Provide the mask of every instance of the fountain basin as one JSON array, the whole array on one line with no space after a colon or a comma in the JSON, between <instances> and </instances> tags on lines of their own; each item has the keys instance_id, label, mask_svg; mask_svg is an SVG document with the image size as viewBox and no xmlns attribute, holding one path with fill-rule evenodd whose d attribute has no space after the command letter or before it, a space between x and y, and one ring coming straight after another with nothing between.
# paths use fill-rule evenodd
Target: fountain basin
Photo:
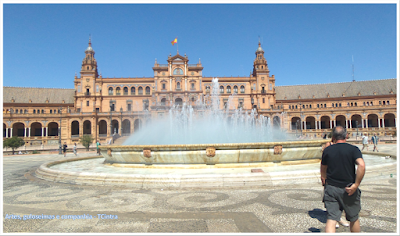
<instances>
[{"instance_id":1,"label":"fountain basin","mask_svg":"<svg viewBox=\"0 0 400 236\"><path fill-rule=\"evenodd\" d=\"M206 164L210 165L232 163L278 162L285 161L316 159L320 159L322 154L322 146L328 141L324 140L312 140L308 141L267 142L253 143L236 143L214 144L199 144L177 145L125 145L121 146L113 145L99 147L101 153L105 159L105 163L144 164L148 165L157 164Z\"/></svg>"}]
</instances>

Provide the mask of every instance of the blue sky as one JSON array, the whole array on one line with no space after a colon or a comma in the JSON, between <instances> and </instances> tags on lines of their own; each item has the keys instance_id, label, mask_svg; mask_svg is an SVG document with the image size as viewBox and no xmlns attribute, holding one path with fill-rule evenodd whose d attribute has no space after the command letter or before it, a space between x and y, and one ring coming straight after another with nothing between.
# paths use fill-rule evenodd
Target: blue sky
<instances>
[{"instance_id":1,"label":"blue sky","mask_svg":"<svg viewBox=\"0 0 400 236\"><path fill-rule=\"evenodd\" d=\"M275 75L276 85L310 84L352 81L352 56L354 60L354 79L358 81L397 78L396 4L198 4L8 4L3 4L3 86L41 87L58 88L74 88L73 80L75 73L79 74L81 64L90 34L99 70L103 77L152 77L154 61L165 64L169 54L176 55L177 46L171 46L171 41L177 36L180 55L187 54L191 64L197 63L200 57L204 68L202 76L209 77L236 76L249 76L260 37L271 75Z\"/></svg>"}]
</instances>

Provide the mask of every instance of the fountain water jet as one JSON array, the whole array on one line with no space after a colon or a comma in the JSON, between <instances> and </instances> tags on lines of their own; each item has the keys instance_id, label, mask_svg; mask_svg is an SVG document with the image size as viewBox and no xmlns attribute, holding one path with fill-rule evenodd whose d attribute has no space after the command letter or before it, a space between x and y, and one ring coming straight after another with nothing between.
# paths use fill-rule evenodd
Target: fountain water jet
<instances>
[{"instance_id":1,"label":"fountain water jet","mask_svg":"<svg viewBox=\"0 0 400 236\"><path fill-rule=\"evenodd\" d=\"M141 130L133 134L122 146L100 146L101 152L108 163L157 164L210 164L263 162L313 159L321 157L321 145L327 141L286 141L294 138L279 129L271 127L269 118L257 114L255 108L249 112L242 109L231 109L236 95L231 95L227 101L225 109L221 109L218 78L214 78L212 82L211 95L205 95L203 102L200 98L196 104L196 109L186 104L172 107L169 111L168 116L153 120L150 124L144 125Z\"/></svg>"}]
</instances>

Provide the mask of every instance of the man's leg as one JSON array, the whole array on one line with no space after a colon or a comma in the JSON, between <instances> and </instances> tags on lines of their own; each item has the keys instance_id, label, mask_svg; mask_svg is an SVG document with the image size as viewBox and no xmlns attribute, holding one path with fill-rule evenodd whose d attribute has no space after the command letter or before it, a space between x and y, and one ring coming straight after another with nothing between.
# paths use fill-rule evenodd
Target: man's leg
<instances>
[{"instance_id":1,"label":"man's leg","mask_svg":"<svg viewBox=\"0 0 400 236\"><path fill-rule=\"evenodd\" d=\"M355 220L357 221L351 222L350 223L350 231L353 232L361 232L359 219Z\"/></svg>"},{"instance_id":2,"label":"man's leg","mask_svg":"<svg viewBox=\"0 0 400 236\"><path fill-rule=\"evenodd\" d=\"M327 219L325 231L327 233L335 233L336 231L336 223L337 221L331 219Z\"/></svg>"}]
</instances>

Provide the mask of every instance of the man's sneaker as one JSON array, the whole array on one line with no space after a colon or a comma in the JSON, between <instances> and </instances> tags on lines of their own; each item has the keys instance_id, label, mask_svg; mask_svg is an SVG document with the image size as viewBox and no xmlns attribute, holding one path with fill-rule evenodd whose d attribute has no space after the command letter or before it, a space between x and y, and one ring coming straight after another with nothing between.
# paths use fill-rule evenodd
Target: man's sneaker
<instances>
[{"instance_id":1,"label":"man's sneaker","mask_svg":"<svg viewBox=\"0 0 400 236\"><path fill-rule=\"evenodd\" d=\"M341 218L339 222L342 226L347 227L351 226L349 224L349 223L342 219Z\"/></svg>"}]
</instances>

